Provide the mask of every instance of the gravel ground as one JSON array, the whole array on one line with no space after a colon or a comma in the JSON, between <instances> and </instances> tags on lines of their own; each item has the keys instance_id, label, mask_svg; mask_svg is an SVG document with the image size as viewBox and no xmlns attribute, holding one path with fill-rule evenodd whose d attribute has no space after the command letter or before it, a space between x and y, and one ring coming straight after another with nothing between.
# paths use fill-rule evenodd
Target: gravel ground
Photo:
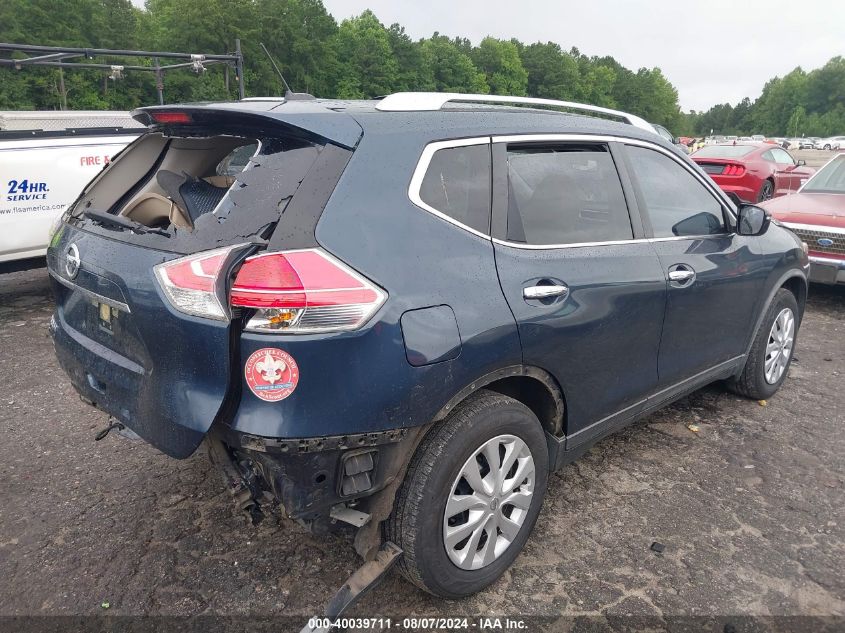
<instances>
[{"instance_id":1,"label":"gravel ground","mask_svg":"<svg viewBox=\"0 0 845 633\"><path fill-rule=\"evenodd\" d=\"M679 616L845 616L845 288L814 287L798 342L797 360L782 391L766 404L740 399L713 385L601 442L579 461L553 476L535 533L513 567L489 590L460 602L443 602L420 592L394 574L355 608L354 615L468 615L509 614L561 616L630 614L670 619ZM113 435L95 444L93 436L107 418L79 401L56 363L47 331L51 308L44 269L0 276L0 431L6 439L0 447L0 615L88 615L93 614L262 616L315 614L359 561L342 538L316 539L291 523L268 520L254 528L238 515L202 450L184 462L170 459L149 446ZM662 555L649 549L655 540L665 545Z\"/></svg>"},{"instance_id":2,"label":"gravel ground","mask_svg":"<svg viewBox=\"0 0 845 633\"><path fill-rule=\"evenodd\" d=\"M821 167L829 161L832 157L838 153L834 151L814 150L790 150L790 153L797 159L801 159L805 160L807 165L818 170Z\"/></svg>"}]
</instances>

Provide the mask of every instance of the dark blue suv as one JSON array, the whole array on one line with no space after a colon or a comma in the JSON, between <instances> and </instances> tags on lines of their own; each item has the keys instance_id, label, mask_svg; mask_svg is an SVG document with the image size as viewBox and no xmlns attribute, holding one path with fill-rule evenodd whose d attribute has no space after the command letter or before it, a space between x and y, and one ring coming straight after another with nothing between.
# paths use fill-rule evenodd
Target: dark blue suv
<instances>
[{"instance_id":1,"label":"dark blue suv","mask_svg":"<svg viewBox=\"0 0 845 633\"><path fill-rule=\"evenodd\" d=\"M748 397L767 398L777 391L787 374L807 294L808 259L802 242L755 206L736 207L703 172L637 117L593 107L531 99L403 92L377 101L274 100L143 108L133 114L150 128L86 187L52 237L48 257L57 307L50 327L59 361L82 398L169 456L185 459L204 441L238 501L256 517L270 509L318 531L356 528L355 549L368 560L388 541L405 551L399 569L415 584L437 595L458 598L493 582L517 556L538 517L549 473L568 463L608 433L715 380Z\"/></svg>"}]
</instances>

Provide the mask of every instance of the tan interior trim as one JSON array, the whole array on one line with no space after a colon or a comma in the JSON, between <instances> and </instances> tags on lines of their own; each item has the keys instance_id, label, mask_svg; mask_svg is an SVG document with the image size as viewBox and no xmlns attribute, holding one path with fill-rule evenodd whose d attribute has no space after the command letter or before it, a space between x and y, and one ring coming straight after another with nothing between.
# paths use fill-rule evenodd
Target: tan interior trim
<instances>
[{"instance_id":1,"label":"tan interior trim","mask_svg":"<svg viewBox=\"0 0 845 633\"><path fill-rule=\"evenodd\" d=\"M146 226L153 226L170 223L181 228L191 228L191 224L186 217L183 211L171 200L157 193L147 192L138 196L124 212L125 217Z\"/></svg>"}]
</instances>

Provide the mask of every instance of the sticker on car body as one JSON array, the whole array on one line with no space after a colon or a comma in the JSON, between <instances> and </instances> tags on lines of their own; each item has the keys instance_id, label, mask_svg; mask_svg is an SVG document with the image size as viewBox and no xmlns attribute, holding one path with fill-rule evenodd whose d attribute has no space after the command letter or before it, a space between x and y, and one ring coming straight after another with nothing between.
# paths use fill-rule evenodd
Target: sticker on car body
<instances>
[{"instance_id":1,"label":"sticker on car body","mask_svg":"<svg viewBox=\"0 0 845 633\"><path fill-rule=\"evenodd\" d=\"M277 348L262 348L252 353L247 360L245 366L245 377L247 384L254 395L260 399L270 402L278 402L290 396L296 388L299 378L299 368L291 355Z\"/></svg>"}]
</instances>

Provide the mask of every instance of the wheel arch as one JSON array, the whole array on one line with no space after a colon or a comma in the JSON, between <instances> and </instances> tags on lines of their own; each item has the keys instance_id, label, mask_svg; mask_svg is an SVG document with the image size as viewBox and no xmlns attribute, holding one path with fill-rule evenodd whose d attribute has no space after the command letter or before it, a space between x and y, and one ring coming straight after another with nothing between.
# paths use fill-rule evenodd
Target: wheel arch
<instances>
[{"instance_id":1,"label":"wheel arch","mask_svg":"<svg viewBox=\"0 0 845 633\"><path fill-rule=\"evenodd\" d=\"M558 437L562 436L566 427L566 409L563 391L550 373L538 367L523 365L515 365L502 368L481 376L455 394L439 411L434 418L435 422L443 419L457 406L472 394L483 388L511 397L523 403L537 416L544 430Z\"/></svg>"},{"instance_id":2,"label":"wheel arch","mask_svg":"<svg viewBox=\"0 0 845 633\"><path fill-rule=\"evenodd\" d=\"M788 278L782 283L781 287L789 290L795 296L799 311L799 323L803 315L808 294L808 282L799 274Z\"/></svg>"},{"instance_id":3,"label":"wheel arch","mask_svg":"<svg viewBox=\"0 0 845 633\"><path fill-rule=\"evenodd\" d=\"M753 344L758 331L767 312L778 290L782 288L787 289L795 295L799 306L799 324L802 317L808 290L808 282L805 274L801 271L797 269L791 269L782 274L778 279L776 283L772 284L771 288L759 311L755 326L752 330L745 351L746 360ZM736 375L740 375L745 367L743 362Z\"/></svg>"}]
</instances>

